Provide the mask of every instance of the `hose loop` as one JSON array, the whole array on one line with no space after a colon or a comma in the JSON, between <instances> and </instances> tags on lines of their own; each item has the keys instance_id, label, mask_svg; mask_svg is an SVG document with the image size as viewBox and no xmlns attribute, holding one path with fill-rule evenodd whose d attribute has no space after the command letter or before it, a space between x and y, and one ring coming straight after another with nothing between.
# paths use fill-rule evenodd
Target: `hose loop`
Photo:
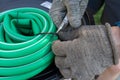
<instances>
[{"instance_id":1,"label":"hose loop","mask_svg":"<svg viewBox=\"0 0 120 80\"><path fill-rule=\"evenodd\" d=\"M4 12L0 13L0 80L25 80L30 78L36 75L41 72L51 64L54 58L54 55L51 49L52 42L57 39L57 36L52 34L38 34L41 33L54 33L56 32L56 28L51 19L48 13L42 10L35 8L26 7L24 8L19 8L8 10Z\"/></svg>"}]
</instances>

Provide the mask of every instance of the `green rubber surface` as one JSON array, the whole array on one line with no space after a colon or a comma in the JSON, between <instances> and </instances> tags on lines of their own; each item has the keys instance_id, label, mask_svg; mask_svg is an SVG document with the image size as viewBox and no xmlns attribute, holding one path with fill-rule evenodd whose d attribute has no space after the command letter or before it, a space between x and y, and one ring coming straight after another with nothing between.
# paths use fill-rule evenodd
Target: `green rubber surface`
<instances>
[{"instance_id":1,"label":"green rubber surface","mask_svg":"<svg viewBox=\"0 0 120 80\"><path fill-rule=\"evenodd\" d=\"M54 33L56 32L56 28L51 19L48 13L42 10L36 8L32 8L26 7L28 8L18 8L10 10L0 13L0 80L26 80L36 75L41 72L51 64L54 58L54 55L51 48L52 42L57 39L57 36L52 34L40 34L38 33ZM39 35L35 35L37 34L39 34Z\"/></svg>"}]
</instances>

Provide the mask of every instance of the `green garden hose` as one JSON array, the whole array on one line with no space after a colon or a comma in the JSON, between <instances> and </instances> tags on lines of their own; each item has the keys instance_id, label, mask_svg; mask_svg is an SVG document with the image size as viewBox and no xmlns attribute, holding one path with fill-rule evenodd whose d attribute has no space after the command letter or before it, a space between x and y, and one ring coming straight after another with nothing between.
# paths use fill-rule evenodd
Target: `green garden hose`
<instances>
[{"instance_id":1,"label":"green garden hose","mask_svg":"<svg viewBox=\"0 0 120 80\"><path fill-rule=\"evenodd\" d=\"M0 80L26 80L36 75L41 72L50 65L54 58L54 54L52 53L51 46L53 41L57 39L57 36L56 36L52 34L39 34L42 33L54 33L56 32L56 28L51 19L48 13L42 10L35 8L18 8L16 9L8 10L4 12L0 13ZM37 35L38 34L40 35Z\"/></svg>"}]
</instances>

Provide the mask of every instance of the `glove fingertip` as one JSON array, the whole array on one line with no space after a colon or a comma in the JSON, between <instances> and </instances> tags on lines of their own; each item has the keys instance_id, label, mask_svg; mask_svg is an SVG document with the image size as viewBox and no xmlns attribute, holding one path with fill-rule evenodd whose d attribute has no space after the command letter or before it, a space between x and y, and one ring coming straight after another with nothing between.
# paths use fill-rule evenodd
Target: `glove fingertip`
<instances>
[{"instance_id":1,"label":"glove fingertip","mask_svg":"<svg viewBox=\"0 0 120 80\"><path fill-rule=\"evenodd\" d=\"M61 42L59 41L61 40L57 40L53 42L53 45Z\"/></svg>"},{"instance_id":2,"label":"glove fingertip","mask_svg":"<svg viewBox=\"0 0 120 80\"><path fill-rule=\"evenodd\" d=\"M57 45L58 47L58 45L60 42L60 40L56 40L58 41L54 41L52 45L52 49L54 49Z\"/></svg>"},{"instance_id":3,"label":"glove fingertip","mask_svg":"<svg viewBox=\"0 0 120 80\"><path fill-rule=\"evenodd\" d=\"M69 22L71 26L71 27L75 28L79 28L81 25L81 19L73 18L71 17L69 20Z\"/></svg>"},{"instance_id":4,"label":"glove fingertip","mask_svg":"<svg viewBox=\"0 0 120 80\"><path fill-rule=\"evenodd\" d=\"M52 46L52 49L55 55L58 56L64 56L65 54L61 51L64 49L60 46L62 46L62 42L58 40L54 42Z\"/></svg>"}]
</instances>

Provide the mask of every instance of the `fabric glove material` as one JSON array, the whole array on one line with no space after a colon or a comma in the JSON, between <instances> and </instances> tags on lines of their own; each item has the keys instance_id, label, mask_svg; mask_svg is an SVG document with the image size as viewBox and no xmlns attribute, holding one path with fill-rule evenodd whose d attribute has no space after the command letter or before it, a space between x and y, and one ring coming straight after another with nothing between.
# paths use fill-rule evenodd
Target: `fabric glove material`
<instances>
[{"instance_id":1,"label":"fabric glove material","mask_svg":"<svg viewBox=\"0 0 120 80\"><path fill-rule=\"evenodd\" d=\"M80 27L81 23L81 19L84 13L87 6L88 0L53 0L53 2L52 6L50 10L50 14L53 20L57 27L59 27L63 19L66 15L67 14L68 19L71 26L75 28L76 28Z\"/></svg>"},{"instance_id":2,"label":"fabric glove material","mask_svg":"<svg viewBox=\"0 0 120 80\"><path fill-rule=\"evenodd\" d=\"M64 77L65 78L73 78L73 80L95 80L96 76L97 76L101 73L108 67L114 64L114 62L113 55L114 57L112 46L110 40L109 41L111 35L109 34L110 32L110 27L108 26L101 25L98 25L94 26L81 26L78 33L80 33L79 34L78 38L70 41L55 41L52 47L54 54L56 55L55 60L56 66L57 66Z\"/></svg>"}]
</instances>

